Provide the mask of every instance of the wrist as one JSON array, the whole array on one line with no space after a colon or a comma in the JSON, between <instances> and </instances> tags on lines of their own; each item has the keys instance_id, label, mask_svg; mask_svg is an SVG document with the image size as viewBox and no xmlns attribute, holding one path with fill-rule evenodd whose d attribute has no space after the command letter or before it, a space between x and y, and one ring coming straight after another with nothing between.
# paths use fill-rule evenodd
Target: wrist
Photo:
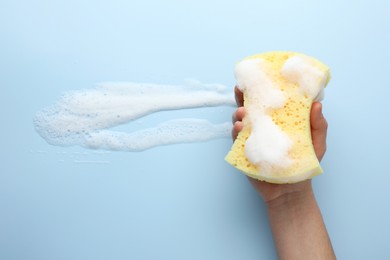
<instances>
[{"instance_id":1,"label":"wrist","mask_svg":"<svg viewBox=\"0 0 390 260\"><path fill-rule=\"evenodd\" d=\"M264 200L269 210L283 210L294 207L298 207L304 204L309 203L314 200L314 194L312 189L311 180L310 180L299 183L291 184L280 184L279 189L279 193L270 198Z\"/></svg>"}]
</instances>

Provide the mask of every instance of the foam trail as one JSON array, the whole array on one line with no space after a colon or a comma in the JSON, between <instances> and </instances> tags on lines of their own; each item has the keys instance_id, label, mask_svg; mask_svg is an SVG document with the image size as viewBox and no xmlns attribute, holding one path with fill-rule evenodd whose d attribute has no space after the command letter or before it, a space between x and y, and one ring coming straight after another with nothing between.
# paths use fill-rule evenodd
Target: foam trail
<instances>
[{"instance_id":1,"label":"foam trail","mask_svg":"<svg viewBox=\"0 0 390 260\"><path fill-rule=\"evenodd\" d=\"M176 120L171 120L159 125L156 127L130 133L117 132L104 130L92 133L86 136L82 146L95 149L121 150L128 151L142 151L157 146L181 143L199 142L224 137L229 137L231 130L231 123L213 124L206 120L196 119L180 119Z\"/></svg>"},{"instance_id":2,"label":"foam trail","mask_svg":"<svg viewBox=\"0 0 390 260\"><path fill-rule=\"evenodd\" d=\"M146 129L132 133L127 133L107 130L110 128L133 121L141 117L160 111L219 106L235 106L235 102L230 90L226 86L219 84L204 84L192 79L187 86L165 85L127 82L113 83L101 83L94 89L69 92L65 93L56 104L37 113L34 118L35 130L50 144L63 146L76 145L97 149L132 151L139 151L161 145L189 142L196 142L230 136L231 123L213 124L206 120L194 119L182 119L166 122L154 128Z\"/></svg>"}]
</instances>

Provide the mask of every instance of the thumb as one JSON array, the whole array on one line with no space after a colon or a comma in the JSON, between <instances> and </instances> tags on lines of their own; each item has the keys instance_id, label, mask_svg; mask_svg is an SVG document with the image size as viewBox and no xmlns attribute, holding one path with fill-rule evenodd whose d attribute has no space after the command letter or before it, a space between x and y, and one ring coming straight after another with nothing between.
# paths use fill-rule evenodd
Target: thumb
<instances>
[{"instance_id":1,"label":"thumb","mask_svg":"<svg viewBox=\"0 0 390 260\"><path fill-rule=\"evenodd\" d=\"M321 160L325 153L326 149L326 140L328 124L322 112L322 104L319 102L314 102L311 109L310 119L311 129L312 140L315 152L319 161L321 161Z\"/></svg>"}]
</instances>

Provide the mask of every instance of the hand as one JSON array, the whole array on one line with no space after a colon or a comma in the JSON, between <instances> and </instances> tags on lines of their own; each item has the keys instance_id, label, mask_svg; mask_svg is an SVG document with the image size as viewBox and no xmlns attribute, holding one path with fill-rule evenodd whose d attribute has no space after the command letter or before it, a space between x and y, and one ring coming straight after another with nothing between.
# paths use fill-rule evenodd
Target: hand
<instances>
[{"instance_id":1,"label":"hand","mask_svg":"<svg viewBox=\"0 0 390 260\"><path fill-rule=\"evenodd\" d=\"M304 181L299 183L289 184L273 184L251 178L249 179L254 187L260 194L269 207L273 204L278 204L289 198L302 195L304 193L312 193L311 184L311 180ZM315 152L319 161L321 161L325 153L326 149L327 122L322 113L322 104L318 102L314 102L312 106L310 117L312 140ZM234 141L241 130L242 130L243 126L242 120L245 115L245 110L243 106L243 100L244 102L243 93L235 86L235 97L238 108L233 115L233 122L232 137Z\"/></svg>"}]
</instances>

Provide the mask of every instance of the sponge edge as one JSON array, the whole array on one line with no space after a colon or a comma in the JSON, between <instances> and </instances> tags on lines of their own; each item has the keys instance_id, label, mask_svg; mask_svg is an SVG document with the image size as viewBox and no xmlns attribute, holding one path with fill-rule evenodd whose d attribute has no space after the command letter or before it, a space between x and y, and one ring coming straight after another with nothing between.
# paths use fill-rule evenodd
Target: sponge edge
<instances>
[{"instance_id":1,"label":"sponge edge","mask_svg":"<svg viewBox=\"0 0 390 260\"><path fill-rule=\"evenodd\" d=\"M257 162L247 159L254 156L248 156L246 147L248 139L256 127L250 118L257 115L248 115L250 112L249 108L254 106L258 99L252 97L253 93L242 87L244 95L244 106L246 109L246 115L243 120L244 128L239 134L231 149L225 158L226 161L250 177L272 183L294 183L309 179L323 172L315 153L312 143L311 137L310 120L310 112L313 101L323 98L323 89L329 81L330 77L329 68L319 61L311 57L295 52L271 52L255 55L247 58L242 61L259 60L264 64L258 73L264 73L274 86L282 92L284 96L284 103L279 107L268 107L264 112L281 131L288 136L292 144L287 151L288 160L292 162L288 164L282 162L277 164L264 161ZM295 61L300 59L305 60L302 67ZM236 74L238 85L242 81ZM313 88L318 88L317 92L311 92ZM252 109L252 113L257 111Z\"/></svg>"}]
</instances>

